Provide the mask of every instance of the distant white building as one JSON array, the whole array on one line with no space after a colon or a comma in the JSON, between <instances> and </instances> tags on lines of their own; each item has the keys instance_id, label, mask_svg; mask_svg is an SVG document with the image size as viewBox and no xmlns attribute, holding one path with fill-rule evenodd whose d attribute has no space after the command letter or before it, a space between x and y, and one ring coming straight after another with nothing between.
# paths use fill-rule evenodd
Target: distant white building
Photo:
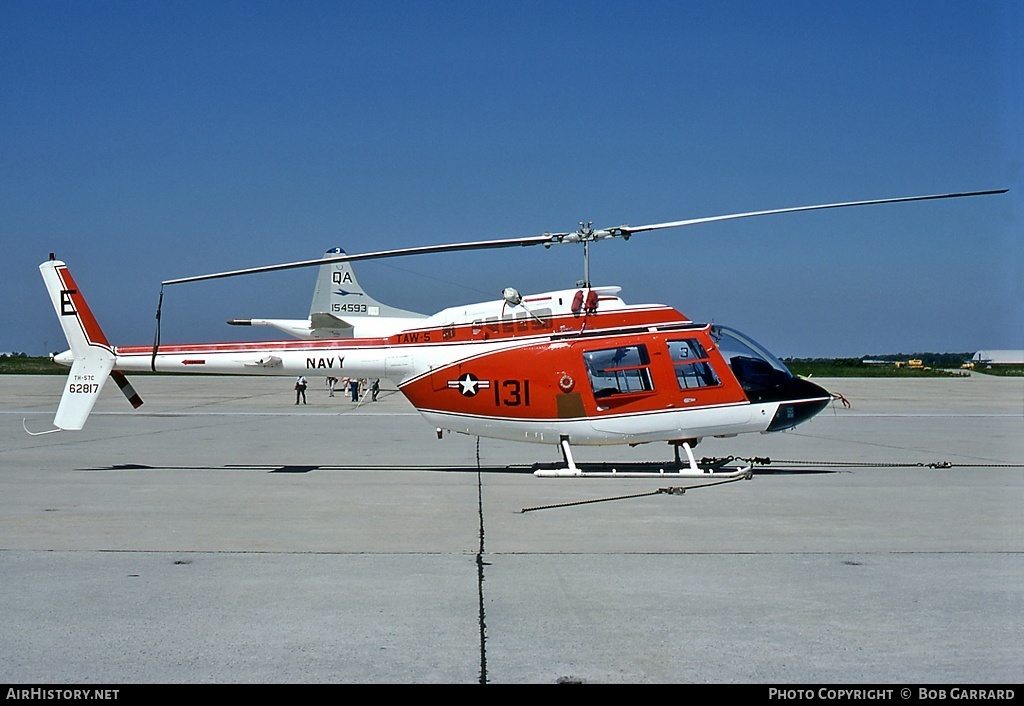
<instances>
[{"instance_id":1,"label":"distant white building","mask_svg":"<svg viewBox=\"0 0 1024 706\"><path fill-rule=\"evenodd\" d=\"M974 354L971 360L972 363L977 364L1007 365L1020 365L1024 364L1024 350L980 350Z\"/></svg>"}]
</instances>

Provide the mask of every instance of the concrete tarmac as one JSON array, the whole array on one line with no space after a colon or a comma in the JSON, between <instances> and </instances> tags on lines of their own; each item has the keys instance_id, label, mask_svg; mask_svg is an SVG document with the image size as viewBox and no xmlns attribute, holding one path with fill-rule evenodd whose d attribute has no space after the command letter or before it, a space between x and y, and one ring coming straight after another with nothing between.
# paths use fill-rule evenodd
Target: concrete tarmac
<instances>
[{"instance_id":1,"label":"concrete tarmac","mask_svg":"<svg viewBox=\"0 0 1024 706\"><path fill-rule=\"evenodd\" d=\"M559 460L557 448L448 435L442 440L396 391L385 390L378 402L357 405L313 379L307 405L295 406L289 378L132 377L146 404L135 412L109 384L84 430L33 437L24 432L49 429L64 382L60 377L0 376L0 682L9 683L585 683L947 684L1024 683L1024 380L974 376L921 380L851 379L820 381L850 400L791 432L704 440L696 456L771 457L752 479L674 494L654 492L677 483L660 479L536 479L529 464ZM667 460L672 449L661 445L576 449L578 462Z\"/></svg>"}]
</instances>

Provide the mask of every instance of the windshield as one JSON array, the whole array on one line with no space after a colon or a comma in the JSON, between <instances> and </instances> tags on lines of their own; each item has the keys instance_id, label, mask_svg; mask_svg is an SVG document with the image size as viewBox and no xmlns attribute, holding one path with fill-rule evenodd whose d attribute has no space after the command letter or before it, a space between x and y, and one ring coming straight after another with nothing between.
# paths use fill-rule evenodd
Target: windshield
<instances>
[{"instance_id":1,"label":"windshield","mask_svg":"<svg viewBox=\"0 0 1024 706\"><path fill-rule=\"evenodd\" d=\"M738 331L722 326L715 325L711 330L711 336L725 360L745 391L753 391L776 387L789 381L793 376L783 363L762 346Z\"/></svg>"}]
</instances>

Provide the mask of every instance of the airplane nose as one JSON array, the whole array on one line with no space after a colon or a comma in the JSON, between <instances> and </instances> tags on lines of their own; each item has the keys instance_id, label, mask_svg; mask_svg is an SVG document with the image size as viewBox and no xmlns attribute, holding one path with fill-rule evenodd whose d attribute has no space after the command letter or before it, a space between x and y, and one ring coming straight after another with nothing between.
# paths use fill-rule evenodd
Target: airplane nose
<instances>
[{"instance_id":1,"label":"airplane nose","mask_svg":"<svg viewBox=\"0 0 1024 706\"><path fill-rule=\"evenodd\" d=\"M820 386L803 378L793 377L785 386L786 399L781 402L773 418L766 431L779 431L792 428L810 419L825 409L833 398L832 394Z\"/></svg>"}]
</instances>

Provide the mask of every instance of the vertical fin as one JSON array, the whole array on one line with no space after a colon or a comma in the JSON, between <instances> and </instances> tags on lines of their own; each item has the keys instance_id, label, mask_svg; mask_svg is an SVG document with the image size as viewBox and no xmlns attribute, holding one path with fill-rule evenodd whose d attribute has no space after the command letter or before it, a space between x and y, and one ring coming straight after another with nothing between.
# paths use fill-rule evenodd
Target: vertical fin
<instances>
[{"instance_id":1,"label":"vertical fin","mask_svg":"<svg viewBox=\"0 0 1024 706\"><path fill-rule=\"evenodd\" d=\"M365 291L357 280L352 263L347 261L323 264L319 268L318 275L310 310L310 320L315 321L316 314L329 314L349 322L356 318L369 317L426 318L423 314L404 310L389 306L378 301ZM345 251L340 248L333 248L325 253L324 258L345 255Z\"/></svg>"},{"instance_id":2,"label":"vertical fin","mask_svg":"<svg viewBox=\"0 0 1024 706\"><path fill-rule=\"evenodd\" d=\"M70 372L54 420L54 426L64 430L78 430L82 428L92 409L106 380L113 369L115 355L65 264L52 259L40 265L41 273L65 336L70 347L73 360Z\"/></svg>"},{"instance_id":3,"label":"vertical fin","mask_svg":"<svg viewBox=\"0 0 1024 706\"><path fill-rule=\"evenodd\" d=\"M54 419L54 426L64 430L78 430L82 429L113 366L113 355L105 359L97 354L83 359L76 359L72 365L60 403Z\"/></svg>"}]
</instances>

